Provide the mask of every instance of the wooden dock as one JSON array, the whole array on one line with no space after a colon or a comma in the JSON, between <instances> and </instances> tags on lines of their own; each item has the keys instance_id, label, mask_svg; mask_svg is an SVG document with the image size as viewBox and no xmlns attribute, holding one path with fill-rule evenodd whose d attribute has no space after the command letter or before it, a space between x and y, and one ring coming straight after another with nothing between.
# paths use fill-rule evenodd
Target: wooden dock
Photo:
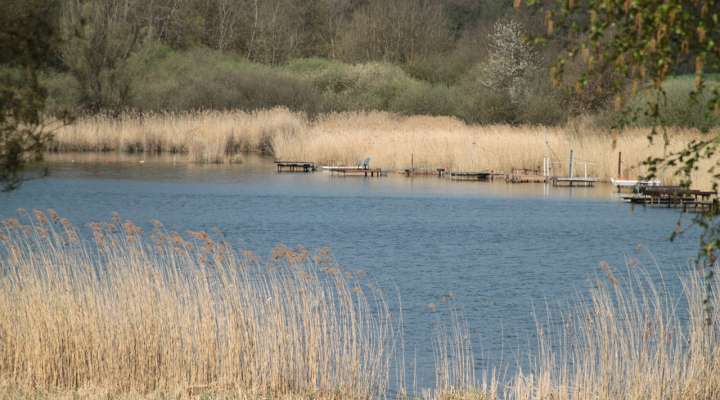
<instances>
[{"instance_id":1,"label":"wooden dock","mask_svg":"<svg viewBox=\"0 0 720 400\"><path fill-rule=\"evenodd\" d=\"M553 176L551 179L552 185L557 187L561 186L568 187L592 187L599 181L597 178L588 176L588 164L592 164L587 161L583 162L584 166L584 173L582 177L576 176L574 174L574 169L575 157L574 150L570 149L570 153L568 167L568 176Z\"/></svg>"},{"instance_id":2,"label":"wooden dock","mask_svg":"<svg viewBox=\"0 0 720 400\"><path fill-rule=\"evenodd\" d=\"M434 170L430 169L422 169L413 168L409 169L405 169L403 172L404 175L408 177L419 176L431 176L444 177L446 170L443 168L438 168Z\"/></svg>"},{"instance_id":3,"label":"wooden dock","mask_svg":"<svg viewBox=\"0 0 720 400\"><path fill-rule=\"evenodd\" d=\"M317 166L314 162L300 161L289 161L277 160L273 162L277 165L277 172L305 172L303 173L313 172L317 170Z\"/></svg>"},{"instance_id":4,"label":"wooden dock","mask_svg":"<svg viewBox=\"0 0 720 400\"><path fill-rule=\"evenodd\" d=\"M483 171L481 172L451 172L450 176L451 180L472 181L493 181L497 177L502 177L506 175L501 173L496 173L492 171Z\"/></svg>"},{"instance_id":5,"label":"wooden dock","mask_svg":"<svg viewBox=\"0 0 720 400\"><path fill-rule=\"evenodd\" d=\"M621 196L624 200L632 204L654 207L679 208L686 212L691 211L697 211L702 212L712 210L717 210L720 206L718 202L717 192L695 190L678 186L648 186L646 187L641 187L634 193Z\"/></svg>"},{"instance_id":6,"label":"wooden dock","mask_svg":"<svg viewBox=\"0 0 720 400\"><path fill-rule=\"evenodd\" d=\"M598 182L598 179L593 177L552 177L551 179L552 185L558 187L562 186L571 187L591 187Z\"/></svg>"},{"instance_id":7,"label":"wooden dock","mask_svg":"<svg viewBox=\"0 0 720 400\"><path fill-rule=\"evenodd\" d=\"M505 177L507 183L542 183L547 182L548 178L542 174L540 170L536 169L513 169L511 173Z\"/></svg>"},{"instance_id":8,"label":"wooden dock","mask_svg":"<svg viewBox=\"0 0 720 400\"><path fill-rule=\"evenodd\" d=\"M356 176L373 177L377 177L384 176L382 170L379 168L371 168L348 166L340 166L338 167L325 167L325 169L334 175L347 176Z\"/></svg>"}]
</instances>

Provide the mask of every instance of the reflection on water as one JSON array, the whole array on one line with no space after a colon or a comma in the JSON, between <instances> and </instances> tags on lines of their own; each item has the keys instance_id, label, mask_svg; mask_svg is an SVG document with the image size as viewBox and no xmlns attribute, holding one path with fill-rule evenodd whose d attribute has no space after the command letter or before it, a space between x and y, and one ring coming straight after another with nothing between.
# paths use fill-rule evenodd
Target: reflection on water
<instances>
[{"instance_id":1,"label":"reflection on water","mask_svg":"<svg viewBox=\"0 0 720 400\"><path fill-rule=\"evenodd\" d=\"M28 182L17 192L0 194L0 217L14 216L16 208L53 208L79 225L109 218L112 211L149 227L150 219L159 219L171 230L219 228L232 244L266 255L276 243L313 248L329 245L340 262L354 270L365 270L384 287L398 291L403 302L408 360L417 357L418 387L433 384L431 335L437 316L432 307L451 297L468 321L475 342L479 369L503 360L513 363L520 350L533 341L534 325L532 310L573 301L597 272L600 260L620 269L628 256L654 268L653 255L667 278L684 269L695 252L696 238L691 234L671 243L667 239L679 215L666 209L632 209L618 200L609 184L593 188L553 188L540 184L458 182L432 177L410 179L399 175L380 178L333 177L325 173L303 174L276 174L271 160L248 156L238 165L200 165L185 162L180 156L153 157L113 154L50 155L51 177Z\"/></svg>"}]
</instances>

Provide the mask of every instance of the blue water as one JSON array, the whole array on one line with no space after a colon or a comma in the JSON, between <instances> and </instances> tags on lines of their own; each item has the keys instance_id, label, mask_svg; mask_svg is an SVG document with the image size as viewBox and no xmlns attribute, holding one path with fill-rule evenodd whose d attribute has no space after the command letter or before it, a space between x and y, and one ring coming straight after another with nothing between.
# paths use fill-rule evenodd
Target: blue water
<instances>
[{"instance_id":1,"label":"blue water","mask_svg":"<svg viewBox=\"0 0 720 400\"><path fill-rule=\"evenodd\" d=\"M172 162L169 158L138 163L139 158L78 156L78 160L52 163L50 177L26 182L17 192L0 194L0 217L16 216L16 208L37 209L53 208L78 225L109 219L112 211L147 227L151 219L159 219L171 231L220 229L231 243L266 256L274 245L330 247L338 261L349 269L365 271L394 297L399 294L403 306L407 362L415 365L419 387L433 386L432 333L447 298L461 311L470 328L479 370L503 362L514 363L518 352L534 340L535 322L532 311L571 303L589 287L601 260L621 269L628 258L637 258L641 263L670 277L685 270L697 249L697 236L690 233L671 243L668 238L678 220L678 213L668 209L634 209L619 200L610 187L586 188L551 188L541 184L510 185L503 183L457 182L433 177L409 179L401 176L368 179L334 177L321 172L313 174L276 174L271 161L250 157L242 165L206 166Z\"/></svg>"}]
</instances>

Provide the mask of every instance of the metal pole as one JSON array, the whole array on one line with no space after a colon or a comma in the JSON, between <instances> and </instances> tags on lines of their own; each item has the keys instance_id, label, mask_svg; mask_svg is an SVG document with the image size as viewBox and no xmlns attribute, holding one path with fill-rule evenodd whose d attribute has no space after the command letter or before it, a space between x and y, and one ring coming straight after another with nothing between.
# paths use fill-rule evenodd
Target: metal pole
<instances>
[{"instance_id":1,"label":"metal pole","mask_svg":"<svg viewBox=\"0 0 720 400\"><path fill-rule=\"evenodd\" d=\"M573 172L574 156L574 152L571 148L570 152L569 167L569 177L572 178L573 178Z\"/></svg>"}]
</instances>

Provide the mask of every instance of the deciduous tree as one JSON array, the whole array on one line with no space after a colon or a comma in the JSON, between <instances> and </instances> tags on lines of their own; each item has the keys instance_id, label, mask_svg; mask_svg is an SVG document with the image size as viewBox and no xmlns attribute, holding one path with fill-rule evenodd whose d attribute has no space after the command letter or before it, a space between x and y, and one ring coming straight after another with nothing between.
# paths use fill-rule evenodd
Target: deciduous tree
<instances>
[{"instance_id":1,"label":"deciduous tree","mask_svg":"<svg viewBox=\"0 0 720 400\"><path fill-rule=\"evenodd\" d=\"M6 191L16 188L22 180L22 172L29 161L42 159L42 152L46 144L51 138L51 133L43 123L43 112L45 104L46 92L39 82L38 77L39 71L48 65L54 55L58 40L56 26L57 2L45 0L6 0L0 15L0 184Z\"/></svg>"}]
</instances>

